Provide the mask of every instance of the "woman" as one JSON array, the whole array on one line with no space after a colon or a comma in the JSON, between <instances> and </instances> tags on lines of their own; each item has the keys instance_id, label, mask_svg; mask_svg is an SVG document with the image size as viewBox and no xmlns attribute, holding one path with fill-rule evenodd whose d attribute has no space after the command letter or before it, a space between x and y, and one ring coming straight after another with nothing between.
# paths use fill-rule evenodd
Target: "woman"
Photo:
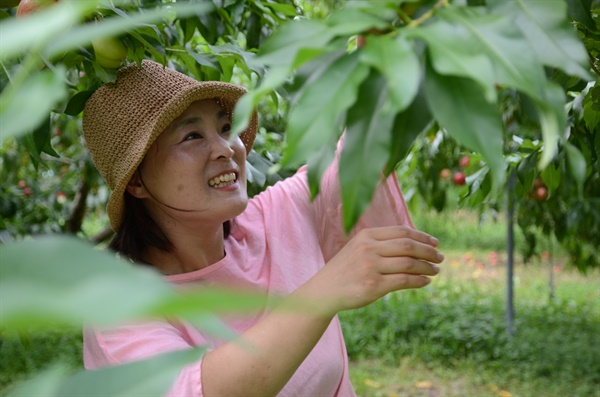
<instances>
[{"instance_id":1,"label":"woman","mask_svg":"<svg viewBox=\"0 0 600 397\"><path fill-rule=\"evenodd\" d=\"M216 339L185 323L164 320L126 325L108 330L89 329L84 334L84 362L88 369L146 358L159 353L203 345L210 349L201 361L182 370L168 395L173 396L351 396L355 394L349 380L346 353L337 312L362 307L392 291L425 286L440 269L436 266L444 257L436 250L437 240L414 229L396 180L393 176L379 186L372 204L350 236L343 234L336 160L324 175L320 195L311 203L304 166L293 176L248 201L246 190L245 158L252 146L258 124L255 113L249 129L230 143L231 114L238 98L245 92L241 87L219 82L200 82L150 61L143 61L141 69L135 64L119 70L117 82L101 87L85 105L83 125L85 139L94 162L112 190L107 209L112 228L118 233L110 246L124 256L156 268L172 283L186 287L212 284L259 289L269 296L263 314L225 320L245 343ZM300 301L310 310L289 310L288 303ZM287 296L283 301L272 298Z\"/></svg>"}]
</instances>

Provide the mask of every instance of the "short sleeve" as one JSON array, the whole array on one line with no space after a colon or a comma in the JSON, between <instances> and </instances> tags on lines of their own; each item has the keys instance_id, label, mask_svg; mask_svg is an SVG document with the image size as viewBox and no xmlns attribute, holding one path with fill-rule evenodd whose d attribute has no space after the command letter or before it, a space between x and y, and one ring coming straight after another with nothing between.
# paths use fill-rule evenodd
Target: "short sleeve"
<instances>
[{"instance_id":1,"label":"short sleeve","mask_svg":"<svg viewBox=\"0 0 600 397\"><path fill-rule=\"evenodd\" d=\"M188 349L192 346L184 332L167 322L157 321L140 324L129 325L107 330L101 330L94 328L86 328L83 333L84 339L84 364L87 369L94 369L146 359L159 354L180 350ZM181 370L166 397L199 397L203 396L201 380L201 369L202 361L200 360Z\"/></svg>"}]
</instances>

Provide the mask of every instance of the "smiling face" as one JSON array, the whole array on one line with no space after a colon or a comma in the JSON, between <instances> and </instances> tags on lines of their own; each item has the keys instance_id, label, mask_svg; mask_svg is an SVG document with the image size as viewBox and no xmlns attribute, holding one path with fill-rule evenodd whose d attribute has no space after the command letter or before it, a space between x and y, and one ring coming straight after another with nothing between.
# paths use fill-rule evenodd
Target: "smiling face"
<instances>
[{"instance_id":1,"label":"smiling face","mask_svg":"<svg viewBox=\"0 0 600 397\"><path fill-rule=\"evenodd\" d=\"M196 101L167 127L149 149L127 188L128 193L143 200L155 220L165 215L177 219L183 216L196 218L200 217L218 226L243 212L248 202L245 170L246 150L242 142L238 137L230 143L231 122L227 114L215 99Z\"/></svg>"}]
</instances>

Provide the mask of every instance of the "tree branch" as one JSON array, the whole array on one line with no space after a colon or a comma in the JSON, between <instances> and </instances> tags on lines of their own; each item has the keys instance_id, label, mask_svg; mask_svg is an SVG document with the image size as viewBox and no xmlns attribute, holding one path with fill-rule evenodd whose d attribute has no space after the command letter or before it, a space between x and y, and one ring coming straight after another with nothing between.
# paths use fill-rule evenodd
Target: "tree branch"
<instances>
[{"instance_id":1,"label":"tree branch","mask_svg":"<svg viewBox=\"0 0 600 397\"><path fill-rule=\"evenodd\" d=\"M418 18L413 20L413 21L406 26L409 28L413 28L419 26L432 17L437 10L442 7L448 6L448 0L439 0L431 9L422 15Z\"/></svg>"},{"instance_id":2,"label":"tree branch","mask_svg":"<svg viewBox=\"0 0 600 397\"><path fill-rule=\"evenodd\" d=\"M89 173L89 164L86 162L83 167L81 174L82 174L82 178L78 186L77 192L74 199L74 204L68 219L66 223L68 231L74 234L78 233L80 231L87 208L86 207L86 202L89 192L89 185L88 181Z\"/></svg>"},{"instance_id":3,"label":"tree branch","mask_svg":"<svg viewBox=\"0 0 600 397\"><path fill-rule=\"evenodd\" d=\"M99 244L109 239L114 233L111 227L107 227L95 235L90 238L90 242L94 243L95 244Z\"/></svg>"}]
</instances>

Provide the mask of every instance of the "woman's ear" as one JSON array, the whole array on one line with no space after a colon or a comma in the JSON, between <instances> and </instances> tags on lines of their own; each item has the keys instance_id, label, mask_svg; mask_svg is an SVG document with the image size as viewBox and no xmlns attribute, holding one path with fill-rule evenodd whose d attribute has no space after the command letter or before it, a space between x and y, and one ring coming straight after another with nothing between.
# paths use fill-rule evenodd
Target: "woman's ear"
<instances>
[{"instance_id":1,"label":"woman's ear","mask_svg":"<svg viewBox=\"0 0 600 397\"><path fill-rule=\"evenodd\" d=\"M138 169L132 176L126 187L127 192L134 197L141 199L148 197L147 192L139 176Z\"/></svg>"}]
</instances>

